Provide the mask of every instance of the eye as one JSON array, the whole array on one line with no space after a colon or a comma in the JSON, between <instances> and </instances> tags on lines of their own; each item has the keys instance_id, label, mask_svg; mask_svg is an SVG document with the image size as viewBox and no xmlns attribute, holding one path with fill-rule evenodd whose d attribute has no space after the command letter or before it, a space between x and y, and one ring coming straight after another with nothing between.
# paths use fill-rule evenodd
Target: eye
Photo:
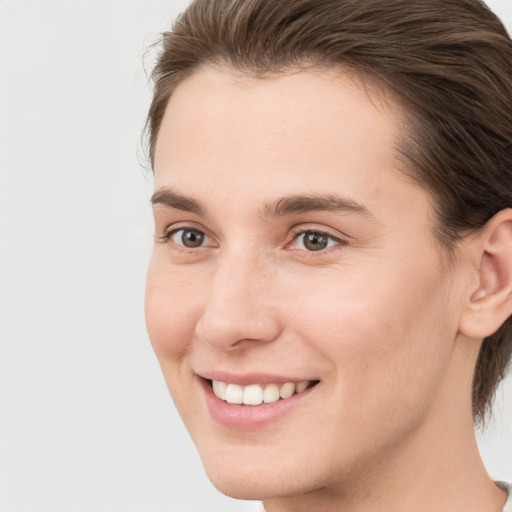
<instances>
[{"instance_id":1,"label":"eye","mask_svg":"<svg viewBox=\"0 0 512 512\"><path fill-rule=\"evenodd\" d=\"M165 237L170 240L177 245L192 249L200 247L204 245L204 244L209 238L205 233L199 230L191 228L181 228L170 231Z\"/></svg>"},{"instance_id":2,"label":"eye","mask_svg":"<svg viewBox=\"0 0 512 512\"><path fill-rule=\"evenodd\" d=\"M336 245L345 244L345 242L321 231L308 230L300 232L296 235L292 243L293 248L312 252L316 252L324 250Z\"/></svg>"}]
</instances>

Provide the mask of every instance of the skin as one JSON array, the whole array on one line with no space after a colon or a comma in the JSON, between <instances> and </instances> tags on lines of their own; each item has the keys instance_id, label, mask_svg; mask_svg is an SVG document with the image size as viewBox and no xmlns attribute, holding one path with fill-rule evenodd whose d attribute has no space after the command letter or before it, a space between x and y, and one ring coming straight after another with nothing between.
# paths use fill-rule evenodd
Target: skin
<instances>
[{"instance_id":1,"label":"skin","mask_svg":"<svg viewBox=\"0 0 512 512\"><path fill-rule=\"evenodd\" d=\"M177 87L168 105L158 138L155 157L155 245L148 273L146 303L147 328L173 399L199 451L209 477L220 490L236 498L264 500L266 511L376 511L499 512L506 498L487 476L476 447L470 401L472 374L481 340L464 335L460 320L467 317L467 303L478 287L473 239L460 243L456 265L449 265L433 234L433 208L430 193L401 173L396 148L403 119L402 107L388 95L370 91L341 70L317 70L257 79L225 69L202 68ZM208 371L222 371L237 375L262 372L320 381L297 406L277 420L256 430L236 430L217 424L208 411L198 376ZM301 196L330 197L335 194L351 202L349 209L281 212L277 216L271 206L283 198ZM300 232L305 229L330 235L329 247L319 251L309 251ZM204 232L204 244L194 248L183 247L181 228ZM169 191L194 202L161 199Z\"/></svg>"}]
</instances>

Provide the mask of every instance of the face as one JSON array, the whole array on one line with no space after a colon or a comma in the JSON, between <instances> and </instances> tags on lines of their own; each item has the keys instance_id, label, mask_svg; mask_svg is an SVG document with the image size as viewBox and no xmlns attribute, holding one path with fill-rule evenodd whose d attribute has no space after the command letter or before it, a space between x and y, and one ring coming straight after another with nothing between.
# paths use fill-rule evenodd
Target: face
<instances>
[{"instance_id":1,"label":"face","mask_svg":"<svg viewBox=\"0 0 512 512\"><path fill-rule=\"evenodd\" d=\"M456 277L443 262L432 231L433 211L430 195L400 172L396 149L402 118L401 109L391 100L369 93L354 79L340 71L303 72L261 79L204 67L180 85L169 102L156 146L154 211L156 239L147 279L146 311L148 331L174 401L200 453L211 480L224 492L239 498L260 499L334 489L342 483L370 477L405 452L437 422L448 392L456 327Z\"/></svg>"}]
</instances>

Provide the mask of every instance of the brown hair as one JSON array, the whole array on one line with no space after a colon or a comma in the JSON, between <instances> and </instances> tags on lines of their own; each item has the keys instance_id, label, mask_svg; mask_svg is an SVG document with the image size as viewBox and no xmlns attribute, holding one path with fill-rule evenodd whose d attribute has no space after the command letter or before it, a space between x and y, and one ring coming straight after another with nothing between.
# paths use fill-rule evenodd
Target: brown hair
<instances>
[{"instance_id":1,"label":"brown hair","mask_svg":"<svg viewBox=\"0 0 512 512\"><path fill-rule=\"evenodd\" d=\"M404 102L410 117L410 126L399 151L409 164L407 172L429 190L435 199L437 225L436 232L442 246L450 250L463 235L480 228L498 211L512 206L512 43L499 19L480 0L194 0L176 21L172 31L163 34L161 52L153 72L154 94L148 117L149 153L152 164L159 129L169 98L178 84L204 64L229 66L246 73L263 74L307 67L343 65L382 82ZM473 385L473 411L475 420L482 420L491 404L497 386L504 376L512 354L512 317L495 334L485 339L478 359Z\"/></svg>"}]
</instances>

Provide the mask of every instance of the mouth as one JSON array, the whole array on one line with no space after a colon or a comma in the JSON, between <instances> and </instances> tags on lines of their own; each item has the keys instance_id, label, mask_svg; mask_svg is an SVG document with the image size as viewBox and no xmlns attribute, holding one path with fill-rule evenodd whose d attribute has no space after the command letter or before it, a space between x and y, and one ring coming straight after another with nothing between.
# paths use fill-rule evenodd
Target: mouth
<instances>
[{"instance_id":1,"label":"mouth","mask_svg":"<svg viewBox=\"0 0 512 512\"><path fill-rule=\"evenodd\" d=\"M312 404L307 398L321 382L320 380L298 380L276 376L257 374L248 374L235 376L221 372L212 372L208 375L197 375L210 417L223 428L239 431L254 431L272 424L278 424L286 418L291 418L292 411L303 404Z\"/></svg>"},{"instance_id":2,"label":"mouth","mask_svg":"<svg viewBox=\"0 0 512 512\"><path fill-rule=\"evenodd\" d=\"M306 380L298 382L262 383L254 383L243 386L235 383L231 383L218 380L206 379L212 389L215 396L226 403L234 405L238 405L259 406L263 404L268 404L289 399L295 395L301 394L318 384L320 380Z\"/></svg>"}]
</instances>

